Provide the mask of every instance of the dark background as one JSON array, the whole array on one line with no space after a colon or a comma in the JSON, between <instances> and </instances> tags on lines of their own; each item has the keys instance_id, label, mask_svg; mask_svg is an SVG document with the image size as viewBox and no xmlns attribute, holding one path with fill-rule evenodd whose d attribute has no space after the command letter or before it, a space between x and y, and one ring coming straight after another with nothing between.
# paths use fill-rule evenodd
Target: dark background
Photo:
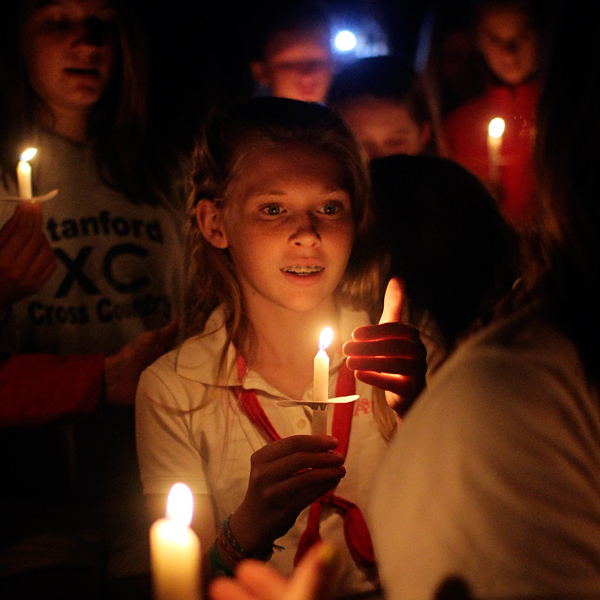
<instances>
[{"instance_id":1,"label":"dark background","mask_svg":"<svg viewBox=\"0 0 600 600\"><path fill-rule=\"evenodd\" d=\"M139 15L144 24L149 61L152 119L185 145L197 127L209 104L222 97L235 100L251 93L252 85L247 68L247 47L256 19L265 5L258 2L246 2L240 0L170 0L137 0ZM388 40L390 52L413 59L422 20L433 0L324 0L324 4L332 14L370 15L380 24ZM278 0L284 3L295 0Z\"/></svg>"}]
</instances>

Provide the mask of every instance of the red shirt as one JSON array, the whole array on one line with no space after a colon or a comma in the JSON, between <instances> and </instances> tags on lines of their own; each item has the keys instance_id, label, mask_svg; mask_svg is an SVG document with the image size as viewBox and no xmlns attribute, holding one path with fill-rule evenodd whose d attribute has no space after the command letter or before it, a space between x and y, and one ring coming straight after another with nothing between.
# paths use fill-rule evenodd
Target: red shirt
<instances>
[{"instance_id":1,"label":"red shirt","mask_svg":"<svg viewBox=\"0 0 600 600\"><path fill-rule=\"evenodd\" d=\"M502 211L509 221L516 224L523 221L531 211L534 200L535 187L532 157L535 115L539 96L539 87L537 83L526 83L516 86L492 85L480 96L455 109L445 120L443 131L450 158L462 165L480 178L492 191L498 200ZM498 157L498 186L491 181L491 170L487 143L489 122L496 117L500 117L506 122Z\"/></svg>"},{"instance_id":2,"label":"red shirt","mask_svg":"<svg viewBox=\"0 0 600 600\"><path fill-rule=\"evenodd\" d=\"M7 427L27 427L40 426L59 419L75 415L92 413L96 408L102 395L104 358L102 354L96 354L73 356L64 356L37 354L15 354L5 363L0 361L0 429Z\"/></svg>"}]
</instances>

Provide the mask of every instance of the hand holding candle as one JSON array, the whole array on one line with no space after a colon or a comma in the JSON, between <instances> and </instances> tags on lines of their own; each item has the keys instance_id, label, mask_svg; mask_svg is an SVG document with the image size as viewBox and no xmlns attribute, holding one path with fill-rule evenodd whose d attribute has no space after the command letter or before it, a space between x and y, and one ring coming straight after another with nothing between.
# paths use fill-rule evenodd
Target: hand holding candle
<instances>
[{"instance_id":1,"label":"hand holding candle","mask_svg":"<svg viewBox=\"0 0 600 600\"><path fill-rule=\"evenodd\" d=\"M17 167L17 172L19 193L20 199L31 199L33 195L32 192L32 186L31 167L28 162L34 157L37 151L35 148L29 148L20 155L20 160Z\"/></svg>"},{"instance_id":2,"label":"hand holding candle","mask_svg":"<svg viewBox=\"0 0 600 600\"><path fill-rule=\"evenodd\" d=\"M201 556L199 539L189 526L191 522L193 510L193 497L190 488L179 482L171 488L167 502L167 518L157 520L150 529L150 542L152 577L155 600L200 600L200 562Z\"/></svg>"},{"instance_id":3,"label":"hand holding candle","mask_svg":"<svg viewBox=\"0 0 600 600\"><path fill-rule=\"evenodd\" d=\"M329 358L326 352L326 348L331 344L333 337L333 332L330 327L326 327L321 333L319 341L319 349L314 360L314 401L322 404L316 406L313 410L313 435L323 435L327 433L327 404L329 393Z\"/></svg>"}]
</instances>

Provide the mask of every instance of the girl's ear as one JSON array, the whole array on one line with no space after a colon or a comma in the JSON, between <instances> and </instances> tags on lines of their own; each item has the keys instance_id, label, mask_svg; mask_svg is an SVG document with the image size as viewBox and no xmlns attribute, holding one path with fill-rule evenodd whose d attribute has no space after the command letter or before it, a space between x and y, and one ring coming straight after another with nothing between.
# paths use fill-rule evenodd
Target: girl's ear
<instances>
[{"instance_id":1,"label":"girl's ear","mask_svg":"<svg viewBox=\"0 0 600 600\"><path fill-rule=\"evenodd\" d=\"M212 245L217 248L224 249L228 247L228 243L222 218L222 211L215 206L214 202L208 199L201 199L196 206L196 218L200 231L206 240Z\"/></svg>"}]
</instances>

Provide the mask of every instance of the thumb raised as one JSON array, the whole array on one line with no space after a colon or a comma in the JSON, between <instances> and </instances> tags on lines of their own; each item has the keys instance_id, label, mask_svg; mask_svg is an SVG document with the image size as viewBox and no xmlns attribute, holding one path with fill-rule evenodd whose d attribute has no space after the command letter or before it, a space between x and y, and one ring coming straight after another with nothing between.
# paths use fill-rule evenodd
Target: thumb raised
<instances>
[{"instance_id":1,"label":"thumb raised","mask_svg":"<svg viewBox=\"0 0 600 600\"><path fill-rule=\"evenodd\" d=\"M398 322L401 320L401 314L404 297L404 283L400 278L394 277L388 283L384 298L384 305L379 324L385 323Z\"/></svg>"}]
</instances>

